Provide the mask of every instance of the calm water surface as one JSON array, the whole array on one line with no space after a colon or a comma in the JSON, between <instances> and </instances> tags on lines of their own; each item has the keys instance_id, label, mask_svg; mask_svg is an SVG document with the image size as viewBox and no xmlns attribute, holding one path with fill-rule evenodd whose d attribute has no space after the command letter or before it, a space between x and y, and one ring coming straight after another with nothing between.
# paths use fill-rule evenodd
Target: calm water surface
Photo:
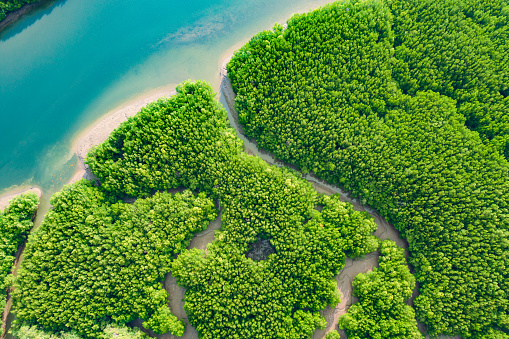
<instances>
[{"instance_id":1,"label":"calm water surface","mask_svg":"<svg viewBox=\"0 0 509 339\"><path fill-rule=\"evenodd\" d=\"M274 22L283 22L293 14L321 6L331 0L154 0L150 1L120 0L60 0L26 17L0 35L0 193L15 185L34 184L41 186L46 194L59 189L73 175L76 161L70 150L72 140L82 130L103 115L121 104L150 90L189 79L202 79L211 82L217 91L219 87L219 63L225 51L246 40L258 31L271 28Z\"/></svg>"}]
</instances>

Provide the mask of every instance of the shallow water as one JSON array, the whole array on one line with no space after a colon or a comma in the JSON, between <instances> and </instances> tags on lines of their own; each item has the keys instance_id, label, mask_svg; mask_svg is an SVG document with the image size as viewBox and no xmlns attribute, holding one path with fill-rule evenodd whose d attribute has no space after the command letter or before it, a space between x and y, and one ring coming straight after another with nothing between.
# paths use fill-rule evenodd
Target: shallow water
<instances>
[{"instance_id":1,"label":"shallow water","mask_svg":"<svg viewBox=\"0 0 509 339\"><path fill-rule=\"evenodd\" d=\"M211 82L219 90L219 62L223 53L263 29L270 29L275 22L283 22L293 14L320 6L331 1L323 0L198 0L191 1L79 0L51 1L47 6L27 16L0 34L0 183L0 194L14 185L28 184L41 186L46 194L56 191L72 177L76 162L70 151L72 140L78 133L107 112L136 96L159 87L178 83L187 79L202 79Z\"/></svg>"}]
</instances>

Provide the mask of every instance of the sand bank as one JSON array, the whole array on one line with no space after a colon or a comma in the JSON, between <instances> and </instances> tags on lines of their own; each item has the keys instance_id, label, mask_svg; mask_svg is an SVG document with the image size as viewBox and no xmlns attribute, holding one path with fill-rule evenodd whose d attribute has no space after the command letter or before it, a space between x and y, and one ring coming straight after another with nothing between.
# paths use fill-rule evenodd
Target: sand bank
<instances>
[{"instance_id":1,"label":"sand bank","mask_svg":"<svg viewBox=\"0 0 509 339\"><path fill-rule=\"evenodd\" d=\"M11 190L0 196L0 211L3 211L8 205L10 201L11 200L16 196L21 194L30 192L34 192L38 195L39 199L40 199L42 195L42 191L39 187L35 186L21 186Z\"/></svg>"},{"instance_id":2,"label":"sand bank","mask_svg":"<svg viewBox=\"0 0 509 339\"><path fill-rule=\"evenodd\" d=\"M156 89L145 94L113 110L102 117L78 135L74 140L71 151L77 155L78 159L78 165L76 173L68 183L72 183L83 178L94 179L93 175L88 171L88 167L84 161L89 150L93 147L105 141L114 129L116 129L120 124L140 111L142 107L162 97L169 97L176 94L175 85L170 85L165 87Z\"/></svg>"}]
</instances>

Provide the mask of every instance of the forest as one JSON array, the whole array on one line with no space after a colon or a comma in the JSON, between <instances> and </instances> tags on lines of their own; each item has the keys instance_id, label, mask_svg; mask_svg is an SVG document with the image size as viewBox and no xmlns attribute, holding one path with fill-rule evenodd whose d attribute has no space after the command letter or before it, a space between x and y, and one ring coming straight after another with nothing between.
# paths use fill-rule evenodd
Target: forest
<instances>
[{"instance_id":1,"label":"forest","mask_svg":"<svg viewBox=\"0 0 509 339\"><path fill-rule=\"evenodd\" d=\"M180 286L187 287L184 307L191 323L203 338L309 338L316 328L323 328L326 323L319 311L328 305L335 306L340 300L334 277L344 267L346 255L355 258L377 250L380 241L372 235L377 226L369 213L353 211L353 206L340 200L338 195L320 196L298 171L267 164L261 158L243 153L241 141L229 125L225 111L217 101L210 85L199 81L179 84L176 95L150 104L115 130L106 141L91 150L86 161L102 183L97 187L84 180L68 186L51 198L52 207L38 231L30 237L13 296L15 312L18 319L14 332L23 339L33 333L62 338L72 335L88 338L102 338L108 326L117 326L128 332L125 324L136 318L144 320L143 326L157 333L183 334L185 329L182 321L173 316L167 305L168 294L160 286L167 273L172 272ZM215 232L215 241L207 246L207 250L186 249L192 236L203 229L217 214L213 201L221 208L221 229ZM273 251L264 258L253 259L247 253L260 238L268 242ZM182 193L167 193L176 188L188 188Z\"/></svg>"},{"instance_id":2,"label":"forest","mask_svg":"<svg viewBox=\"0 0 509 339\"><path fill-rule=\"evenodd\" d=\"M410 262L414 268L420 294L414 301L417 319L427 325L429 335L447 334L473 338L506 338L509 329L508 240L508 208L509 198L506 125L509 120L507 92L508 49L506 36L509 5L506 1L411 1L339 1L309 13L293 15L286 29L277 23L272 30L260 32L235 53L226 69L236 95L235 105L246 135L278 158L350 191L363 202L375 208L400 231L409 242Z\"/></svg>"},{"instance_id":3,"label":"forest","mask_svg":"<svg viewBox=\"0 0 509 339\"><path fill-rule=\"evenodd\" d=\"M38 325L52 332L71 330L85 337L99 337L108 318L112 323L124 324L136 318L146 320L143 326L160 334L167 332L181 336L185 330L183 322L170 313L167 304L168 293L162 288L161 282L169 271L172 258L183 250L189 243L194 234L205 229L209 221L214 220L216 212L213 202L202 193L196 196L189 191L175 194L157 193L146 199L138 199L132 204L127 204L110 197L84 179L74 184L69 185L51 198L52 209L47 213L41 226L29 239L13 295L17 318L28 324Z\"/></svg>"},{"instance_id":4,"label":"forest","mask_svg":"<svg viewBox=\"0 0 509 339\"><path fill-rule=\"evenodd\" d=\"M30 192L16 196L10 201L8 206L2 211L0 209L0 311L2 314L6 305L7 292L12 286L12 272L16 254L18 247L24 243L33 225L33 220L39 204L39 199L36 193ZM0 318L0 335L2 335L2 321Z\"/></svg>"},{"instance_id":5,"label":"forest","mask_svg":"<svg viewBox=\"0 0 509 339\"><path fill-rule=\"evenodd\" d=\"M359 302L353 304L345 315L340 316L338 325L340 329L345 329L349 339L394 338L404 338L423 339L422 334L418 331L414 310L404 302L411 297L415 283L415 279L408 268L403 249L396 246L395 242L386 240L381 243L379 262L379 267L375 267L373 271L357 275L353 283L353 294L359 298Z\"/></svg>"},{"instance_id":6,"label":"forest","mask_svg":"<svg viewBox=\"0 0 509 339\"><path fill-rule=\"evenodd\" d=\"M20 197L0 215L2 231L2 300L7 289L13 286L14 335L19 338L146 338L144 333L126 324L140 318L144 327L157 334L170 333L181 337L186 324L171 312L163 282L169 272L186 291L183 307L200 338L307 338L327 324L320 311L340 303L335 277L345 265L346 258L357 258L380 249L379 267L354 279L354 293L359 299L338 322L350 338L422 338L416 321L426 324L429 335L447 334L480 339L509 338L509 281L506 274L509 263L509 141L507 132L509 121L509 60L508 31L509 3L505 0L365 0L344 0L292 18L287 23L257 34L233 56L226 69L236 95L235 107L246 135L279 158L301 170L270 165L257 156L248 155L209 84L201 81L180 83L175 96L151 103L121 125L103 143L91 149L85 161L99 182L82 180L65 187L51 198L51 207L38 230L29 236L17 279L10 277L15 251L25 241L38 200L30 196ZM309 173L347 190L395 225L409 244L411 274L403 250L390 241L381 242L373 234L377 227L371 216L340 200L340 195L321 196L302 175ZM221 227L205 250L188 248L192 238L220 214ZM411 308L405 303L417 282L420 291ZM251 254L260 243L268 250L260 257ZM337 331L330 331L326 339L339 339Z\"/></svg>"},{"instance_id":7,"label":"forest","mask_svg":"<svg viewBox=\"0 0 509 339\"><path fill-rule=\"evenodd\" d=\"M38 2L42 0L3 0L1 1L0 2L0 21L4 19L9 12L14 11L22 7L23 5Z\"/></svg>"}]
</instances>

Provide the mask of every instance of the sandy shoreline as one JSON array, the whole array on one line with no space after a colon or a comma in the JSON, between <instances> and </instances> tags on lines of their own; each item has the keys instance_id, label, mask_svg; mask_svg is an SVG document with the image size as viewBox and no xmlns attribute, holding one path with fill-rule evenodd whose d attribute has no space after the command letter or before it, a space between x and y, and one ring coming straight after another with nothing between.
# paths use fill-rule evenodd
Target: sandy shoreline
<instances>
[{"instance_id":1,"label":"sandy shoreline","mask_svg":"<svg viewBox=\"0 0 509 339\"><path fill-rule=\"evenodd\" d=\"M81 132L78 136L74 138L71 149L72 153L77 155L78 159L78 164L77 169L74 175L68 183L72 183L84 178L92 178L92 174L87 171L88 166L84 162L88 152L91 148L105 141L114 129L116 129L120 124L140 111L142 107L162 97L170 97L176 94L175 85L171 85L160 88L158 88L127 102L106 114L102 116L90 126Z\"/></svg>"},{"instance_id":2,"label":"sandy shoreline","mask_svg":"<svg viewBox=\"0 0 509 339\"><path fill-rule=\"evenodd\" d=\"M123 104L102 116L88 127L79 133L73 140L71 148L72 154L76 154L78 158L78 163L76 171L67 184L73 183L83 178L94 178L87 170L87 166L83 163L87 154L91 147L97 145L106 140L110 133L122 123L139 112L141 108L154 101L162 97L169 97L176 94L175 85L168 85L168 86L157 88L139 96ZM3 210L14 196L31 191L36 192L40 199L43 193L42 189L35 185L22 185L13 187L8 189L0 195L0 210Z\"/></svg>"},{"instance_id":3,"label":"sandy shoreline","mask_svg":"<svg viewBox=\"0 0 509 339\"><path fill-rule=\"evenodd\" d=\"M42 191L40 187L33 185L31 186L20 186L13 189L7 192L0 196L0 211L3 211L8 205L11 199L20 194L31 192L35 192L38 196L40 200L42 195Z\"/></svg>"}]
</instances>

